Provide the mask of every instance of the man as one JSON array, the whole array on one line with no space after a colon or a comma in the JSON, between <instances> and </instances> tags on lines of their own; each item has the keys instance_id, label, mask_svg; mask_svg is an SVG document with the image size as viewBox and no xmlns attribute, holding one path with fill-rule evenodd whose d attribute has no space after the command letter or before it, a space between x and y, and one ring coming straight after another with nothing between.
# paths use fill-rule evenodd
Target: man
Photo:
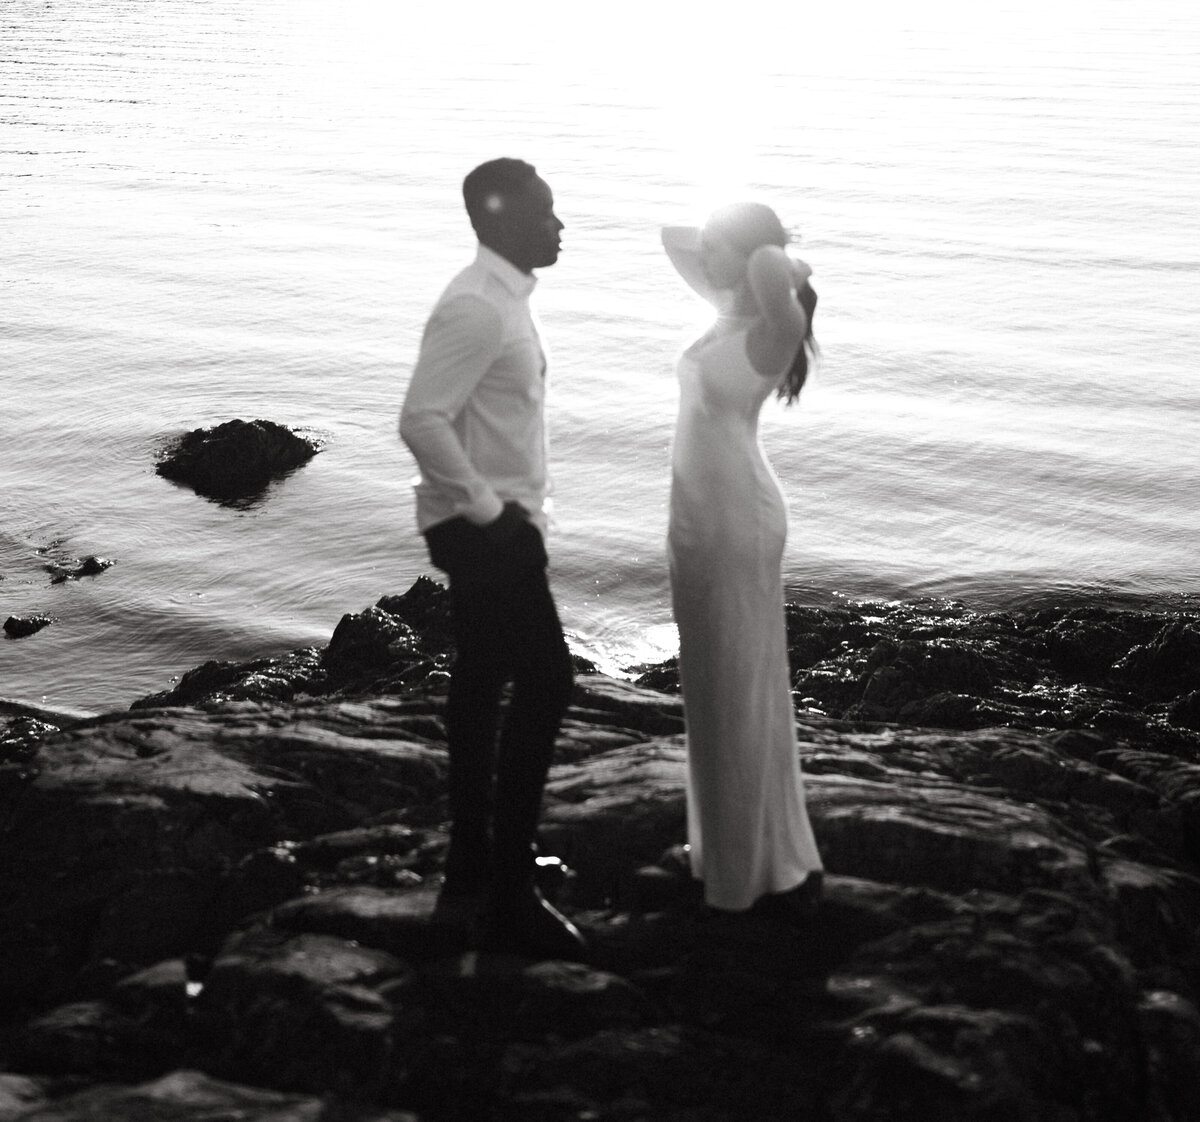
<instances>
[{"instance_id":1,"label":"man","mask_svg":"<svg viewBox=\"0 0 1200 1122\"><path fill-rule=\"evenodd\" d=\"M476 259L450 282L428 320L400 419L400 434L418 462L417 518L433 563L448 574L456 650L447 703L451 837L437 914L448 922L482 926L483 945L537 956L582 958L585 944L578 930L542 898L534 882L536 829L554 744L573 684L571 660L547 581L544 543L548 490L544 413L546 361L530 306L535 270L556 263L564 226L555 213L552 191L529 163L504 157L481 164L463 182L464 203L479 242ZM511 680L513 692L501 727L503 687Z\"/></svg>"}]
</instances>

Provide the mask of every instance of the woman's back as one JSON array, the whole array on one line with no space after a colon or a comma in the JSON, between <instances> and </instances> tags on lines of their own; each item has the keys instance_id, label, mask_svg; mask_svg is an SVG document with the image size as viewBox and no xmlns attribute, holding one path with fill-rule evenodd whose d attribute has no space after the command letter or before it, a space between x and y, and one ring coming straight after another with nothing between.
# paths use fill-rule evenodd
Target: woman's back
<instances>
[{"instance_id":1,"label":"woman's back","mask_svg":"<svg viewBox=\"0 0 1200 1122\"><path fill-rule=\"evenodd\" d=\"M720 324L686 350L679 360L680 406L672 453L672 473L670 539L673 547L704 551L706 566L717 572L745 564L744 548L751 544L759 553L770 540L769 557L756 559L778 564L786 532L786 510L777 479L764 457L758 438L758 419L761 408L774 386L755 372L745 354L745 340L750 321Z\"/></svg>"}]
</instances>

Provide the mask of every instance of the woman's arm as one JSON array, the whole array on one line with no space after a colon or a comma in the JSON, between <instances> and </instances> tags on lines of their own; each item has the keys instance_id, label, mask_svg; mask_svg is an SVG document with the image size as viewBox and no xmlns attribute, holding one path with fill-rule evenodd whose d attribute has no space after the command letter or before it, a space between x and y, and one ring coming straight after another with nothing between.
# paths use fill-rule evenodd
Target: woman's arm
<instances>
[{"instance_id":1,"label":"woman's arm","mask_svg":"<svg viewBox=\"0 0 1200 1122\"><path fill-rule=\"evenodd\" d=\"M796 347L802 342L808 329L808 316L796 298L796 285L805 281L812 270L801 262L794 262L780 246L767 245L758 247L751 255L747 265L747 278L751 292L762 317L781 344Z\"/></svg>"},{"instance_id":2,"label":"woman's arm","mask_svg":"<svg viewBox=\"0 0 1200 1122\"><path fill-rule=\"evenodd\" d=\"M707 279L700 264L700 228L693 226L667 226L662 229L662 244L675 269L689 286L707 301L717 303L721 298L720 290L714 287Z\"/></svg>"}]
</instances>

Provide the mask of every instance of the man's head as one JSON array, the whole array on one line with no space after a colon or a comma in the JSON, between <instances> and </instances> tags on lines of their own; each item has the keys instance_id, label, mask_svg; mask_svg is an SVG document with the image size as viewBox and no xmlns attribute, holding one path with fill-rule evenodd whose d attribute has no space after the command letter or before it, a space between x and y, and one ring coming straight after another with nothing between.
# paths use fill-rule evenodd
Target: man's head
<instances>
[{"instance_id":1,"label":"man's head","mask_svg":"<svg viewBox=\"0 0 1200 1122\"><path fill-rule=\"evenodd\" d=\"M555 213L553 195L532 165L514 158L499 158L479 165L466 176L463 183L464 202L472 225L481 243L498 253L524 272L553 265L557 261L561 247L560 234L564 226Z\"/></svg>"}]
</instances>

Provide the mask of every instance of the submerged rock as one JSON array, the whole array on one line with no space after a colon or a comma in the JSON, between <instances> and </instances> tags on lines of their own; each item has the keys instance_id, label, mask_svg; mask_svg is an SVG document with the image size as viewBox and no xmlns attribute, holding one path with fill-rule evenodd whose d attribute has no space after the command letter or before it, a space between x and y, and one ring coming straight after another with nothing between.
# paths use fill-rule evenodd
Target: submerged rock
<instances>
[{"instance_id":1,"label":"submerged rock","mask_svg":"<svg viewBox=\"0 0 1200 1122\"><path fill-rule=\"evenodd\" d=\"M199 429L188 432L170 447L156 465L157 473L171 480L189 485L200 494L224 502L250 499L261 493L269 483L305 463L321 449L319 443L273 421L234 419L210 429Z\"/></svg>"},{"instance_id":2,"label":"submerged rock","mask_svg":"<svg viewBox=\"0 0 1200 1122\"><path fill-rule=\"evenodd\" d=\"M94 576L110 568L114 564L113 560L93 555L89 555L75 563L66 565L56 562L47 563L46 570L52 574L51 583L63 583L69 580L75 580L85 576Z\"/></svg>"}]
</instances>

